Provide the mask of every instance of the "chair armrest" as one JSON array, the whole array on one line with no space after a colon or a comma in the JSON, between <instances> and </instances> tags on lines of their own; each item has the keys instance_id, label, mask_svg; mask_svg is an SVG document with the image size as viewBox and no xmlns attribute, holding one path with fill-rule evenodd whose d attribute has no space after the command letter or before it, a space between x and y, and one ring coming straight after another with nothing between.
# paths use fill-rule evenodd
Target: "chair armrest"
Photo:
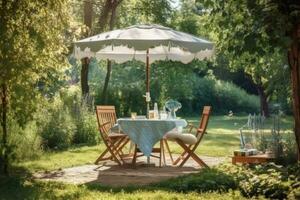
<instances>
[{"instance_id":1,"label":"chair armrest","mask_svg":"<svg viewBox=\"0 0 300 200\"><path fill-rule=\"evenodd\" d=\"M107 121L109 122L105 122L104 124L100 125L99 130L101 130L101 128L106 126L107 125L111 123L112 122Z\"/></svg>"},{"instance_id":2,"label":"chair armrest","mask_svg":"<svg viewBox=\"0 0 300 200\"><path fill-rule=\"evenodd\" d=\"M197 127L195 127L192 123L188 123L187 128L189 128L189 131L187 131L191 133L193 129L196 129L197 131Z\"/></svg>"},{"instance_id":3,"label":"chair armrest","mask_svg":"<svg viewBox=\"0 0 300 200\"><path fill-rule=\"evenodd\" d=\"M200 128L197 128L197 132L201 132L201 134L204 130ZM206 132L205 131L205 133L206 133Z\"/></svg>"}]
</instances>

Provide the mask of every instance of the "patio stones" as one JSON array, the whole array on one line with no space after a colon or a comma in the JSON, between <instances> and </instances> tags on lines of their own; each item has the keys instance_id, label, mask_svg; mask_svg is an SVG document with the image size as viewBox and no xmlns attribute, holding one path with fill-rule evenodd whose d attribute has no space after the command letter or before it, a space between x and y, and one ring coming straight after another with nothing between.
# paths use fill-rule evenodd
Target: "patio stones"
<instances>
[{"instance_id":1,"label":"patio stones","mask_svg":"<svg viewBox=\"0 0 300 200\"><path fill-rule=\"evenodd\" d=\"M110 161L99 165L85 165L62 169L50 172L46 172L34 174L34 178L39 180L52 181L56 181L75 184L98 183L103 185L114 186L127 186L132 185L139 186L162 181L167 179L192 173L197 173L201 168L194 163L192 159L187 162L185 166L181 168L174 166L170 166L170 160L167 160L168 166L161 167L146 166L142 164L146 162L146 157L142 157L137 160L136 168L130 165L119 166L114 163ZM225 161L225 157L211 157L201 156L204 162L211 166L217 165ZM151 159L151 163L154 162L158 166L158 159Z\"/></svg>"}]
</instances>

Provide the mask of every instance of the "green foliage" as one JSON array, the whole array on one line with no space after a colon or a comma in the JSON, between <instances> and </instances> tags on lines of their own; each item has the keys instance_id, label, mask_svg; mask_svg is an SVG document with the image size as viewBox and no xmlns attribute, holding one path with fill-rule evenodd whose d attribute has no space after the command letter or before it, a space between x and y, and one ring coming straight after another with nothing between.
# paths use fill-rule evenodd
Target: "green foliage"
<instances>
[{"instance_id":1,"label":"green foliage","mask_svg":"<svg viewBox=\"0 0 300 200\"><path fill-rule=\"evenodd\" d=\"M256 112L259 108L259 102L257 96L247 94L244 90L231 83L213 79L214 78L207 78L199 79L199 82L197 84L197 88L195 91L195 98L194 102L199 111L204 105L212 105L215 113L226 113L230 110L236 113L244 112L249 113Z\"/></svg>"},{"instance_id":2,"label":"green foliage","mask_svg":"<svg viewBox=\"0 0 300 200\"><path fill-rule=\"evenodd\" d=\"M40 156L42 152L42 142L41 138L38 134L37 131L37 127L34 121L28 122L24 128L20 127L13 119L9 119L9 127L10 127L9 131L15 133L9 137L8 146L9 159L14 162L24 160L22 161L36 158Z\"/></svg>"},{"instance_id":3,"label":"green foliage","mask_svg":"<svg viewBox=\"0 0 300 200\"><path fill-rule=\"evenodd\" d=\"M237 185L234 179L226 174L217 170L218 169L204 169L199 172L199 173L191 175L183 176L178 178L170 179L170 180L154 185L160 188L165 188L172 191L183 192L185 192L184 193L193 191L194 192L214 192L212 191L221 192L228 192L229 190L233 190L237 188Z\"/></svg>"},{"instance_id":4,"label":"green foliage","mask_svg":"<svg viewBox=\"0 0 300 200\"><path fill-rule=\"evenodd\" d=\"M8 163L7 156L10 150L7 143L10 139L10 136L18 133L9 132L10 128L5 118L9 115L13 117L13 121L22 127L33 117L34 112L38 107L37 101L41 99L37 91L37 84L43 76L50 72L55 71L61 67L67 65L65 57L67 50L65 43L64 31L69 25L69 11L68 0L62 0L58 1L54 0L44 1L39 1L29 0L27 1L1 1L0 6L0 83L1 87L0 92L1 96L0 107L3 143L0 147L0 154L4 162L4 173L7 174L7 167Z\"/></svg>"},{"instance_id":5,"label":"green foliage","mask_svg":"<svg viewBox=\"0 0 300 200\"><path fill-rule=\"evenodd\" d=\"M162 189L155 189L144 187L137 187L138 189L133 191L131 188L112 188L99 185L85 185L65 184L57 182L44 182L13 177L11 178L4 178L0 179L0 199L38 199L61 200L65 199L88 200L102 199L111 200L121 199L128 200L139 200L144 199L148 200L152 199L171 200L187 200L185 199L194 200L214 200L218 199L229 200L239 200L244 199L238 191L236 191L225 193L210 192L201 194L193 192L185 194L176 192L169 192Z\"/></svg>"},{"instance_id":6,"label":"green foliage","mask_svg":"<svg viewBox=\"0 0 300 200\"><path fill-rule=\"evenodd\" d=\"M92 145L99 143L99 136L95 114L90 109L84 102L81 97L80 88L76 86L72 86L70 87L61 89L59 94L56 95L53 99L49 99L44 108L39 114L41 120L40 125L42 127L41 134L44 140L45 145L50 148L65 148L69 147L73 144L83 144L81 143Z\"/></svg>"},{"instance_id":7,"label":"green foliage","mask_svg":"<svg viewBox=\"0 0 300 200\"><path fill-rule=\"evenodd\" d=\"M84 144L94 145L99 143L99 139L100 139L98 130L97 125L96 117L95 114L90 112L88 107L87 107L84 102L82 105L78 107L77 116L75 117L75 121L76 129L74 137L74 142L75 144L79 144L86 143Z\"/></svg>"},{"instance_id":8,"label":"green foliage","mask_svg":"<svg viewBox=\"0 0 300 200\"><path fill-rule=\"evenodd\" d=\"M143 96L145 89L144 78L145 74L144 71L145 66L141 63L132 61L125 64L116 65L118 64L113 65L113 70L108 91L108 105L115 105L117 110L117 114L120 116L128 115L132 112L145 113L145 105ZM106 72L103 70L101 70L104 63L101 63L100 70L98 70L100 76L93 76L91 80L91 84L97 86L92 88L92 93L96 93L95 102L96 105L100 104L101 100L101 93L99 85L103 85L99 79L99 77L103 77Z\"/></svg>"},{"instance_id":9,"label":"green foliage","mask_svg":"<svg viewBox=\"0 0 300 200\"><path fill-rule=\"evenodd\" d=\"M8 96L12 110L20 110L24 112L18 112L18 118L28 118L36 108L34 101L39 97L34 90L35 84L45 75L51 71L56 70L62 66L66 65L64 54L67 50L64 44L64 31L68 26L69 15L68 10L68 0L62 0L58 2L54 1L40 2L32 1L17 2L13 1L2 1L0 8L1 12L0 23L1 28L0 33L0 73L1 75L0 84L6 84L9 90ZM25 21L24 15L27 16Z\"/></svg>"},{"instance_id":10,"label":"green foliage","mask_svg":"<svg viewBox=\"0 0 300 200\"><path fill-rule=\"evenodd\" d=\"M44 141L44 145L49 148L60 149L66 148L70 146L72 144L75 131L75 125L68 109L63 107L63 105L61 101L56 97L51 103L51 107L44 111L44 115L46 113L45 117L43 122L44 126L41 134Z\"/></svg>"},{"instance_id":11,"label":"green foliage","mask_svg":"<svg viewBox=\"0 0 300 200\"><path fill-rule=\"evenodd\" d=\"M293 132L289 130L287 131L282 127L284 116L280 114L279 115L275 115L270 118L271 124L265 124L266 118L260 115L248 116L248 121L240 130L242 134L244 145L243 143L242 148L254 148L264 153L268 152L272 152L275 157L275 163L283 165L293 164L297 162L297 150L295 138Z\"/></svg>"},{"instance_id":12,"label":"green foliage","mask_svg":"<svg viewBox=\"0 0 300 200\"><path fill-rule=\"evenodd\" d=\"M119 25L123 26L124 27L132 25L139 24L151 23L158 24L167 25L172 14L174 12L172 8L169 0L130 0L126 1L121 4L119 21ZM125 16L127 17L122 17Z\"/></svg>"},{"instance_id":13,"label":"green foliage","mask_svg":"<svg viewBox=\"0 0 300 200\"><path fill-rule=\"evenodd\" d=\"M9 130L7 131L15 133L9 137L7 143L6 147L6 151L9 163L35 159L39 157L42 153L42 139L38 133L36 123L33 121L28 122L25 126L21 127L11 116L9 116L8 123ZM0 150L3 151L3 142L2 140L3 134L2 130L0 130ZM0 169L4 163L1 156L0 159ZM0 156L3 155L3 152L0 152Z\"/></svg>"},{"instance_id":14,"label":"green foliage","mask_svg":"<svg viewBox=\"0 0 300 200\"><path fill-rule=\"evenodd\" d=\"M212 105L215 114L220 113L224 114L231 110L237 113L245 112L249 113L257 112L259 108L259 102L256 96L247 94L245 91L233 84L228 82L216 80L213 75L209 75L204 62L195 61L188 64L184 64L176 62L164 62L154 63L151 68L151 93L152 103L157 102L161 109L168 99L176 99L184 106L179 110L179 114L191 115L198 114L204 105ZM138 114L145 114L145 100L143 96L145 93L145 78L144 63L133 61L122 64L114 64L109 87L108 104L115 105L119 116L129 116L131 112L138 112ZM93 66L93 72L97 70L98 76L93 75L90 79L91 88L91 92L96 94L95 103L98 104L101 102L101 94L99 89L99 84L104 85L98 77L103 77L104 72L101 61L100 69Z\"/></svg>"},{"instance_id":15,"label":"green foliage","mask_svg":"<svg viewBox=\"0 0 300 200\"><path fill-rule=\"evenodd\" d=\"M211 32L211 36L216 43L216 51L217 55L216 64L220 66L219 57L225 57L228 61L227 67L233 70L238 70L243 69L244 71L258 87L263 89L268 101L272 100L286 104L287 100L287 94L290 94L290 79L289 70L287 66L286 51L286 45L279 45L285 37L286 33L281 29L289 29L287 25L281 22L286 21L286 17L279 18L281 6L287 6L291 2L271 1L242 1L230 0L225 2L221 1L207 0L198 0L198 5L202 11L201 15L206 17L204 21L205 25ZM268 27L275 31L268 31L267 28ZM280 23L281 27L277 27Z\"/></svg>"},{"instance_id":16,"label":"green foliage","mask_svg":"<svg viewBox=\"0 0 300 200\"><path fill-rule=\"evenodd\" d=\"M87 100L82 99L80 88L76 86L72 86L61 91L61 96L65 106L71 111L70 114L71 117L75 126L75 130L74 137L72 142L76 144L83 144L93 145L98 144L100 139L98 129L95 113L93 108L87 104Z\"/></svg>"},{"instance_id":17,"label":"green foliage","mask_svg":"<svg viewBox=\"0 0 300 200\"><path fill-rule=\"evenodd\" d=\"M288 197L288 196L292 199L296 199L300 197L299 189L300 187L299 183L300 177L299 164L285 168L272 164L260 165L244 167L226 164L228 165L222 165L219 169L226 174L233 176L237 182L239 186L240 192L247 197L252 197L256 196L263 195L268 198L275 199L284 199Z\"/></svg>"}]
</instances>

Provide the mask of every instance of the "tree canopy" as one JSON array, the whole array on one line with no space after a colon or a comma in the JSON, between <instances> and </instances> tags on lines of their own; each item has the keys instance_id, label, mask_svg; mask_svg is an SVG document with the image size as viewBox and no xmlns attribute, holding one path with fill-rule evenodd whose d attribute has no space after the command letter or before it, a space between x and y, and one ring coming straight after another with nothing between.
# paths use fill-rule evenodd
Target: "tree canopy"
<instances>
[{"instance_id":1,"label":"tree canopy","mask_svg":"<svg viewBox=\"0 0 300 200\"><path fill-rule=\"evenodd\" d=\"M2 135L1 154L3 155L5 164L4 168L7 173L7 136L8 132L6 124L7 123L8 113L18 120L23 120L20 124L24 124L26 118L31 116L37 105L35 100L39 97L37 90L31 90L35 87L38 87L38 82L44 78L49 81L50 74L63 66L67 66L66 57L68 50L66 46L67 42L63 36L67 30L69 15L68 5L69 1L65 0L55 1L16 1L12 0L10 1L2 0L0 4L0 77L1 115Z\"/></svg>"},{"instance_id":2,"label":"tree canopy","mask_svg":"<svg viewBox=\"0 0 300 200\"><path fill-rule=\"evenodd\" d=\"M84 58L81 63L72 57L73 48L72 44L75 40L117 28L122 28L137 24L159 24L215 41L216 53L214 60L196 61L186 64L169 61L154 62L151 67L151 92L153 103L157 102L161 108L168 99L177 99L184 105L179 114L194 115L205 105L213 105L215 114L225 115L228 111L246 113L259 111L259 98L255 95L260 95L260 106L262 114L268 115L268 106L278 102L286 104L287 109L293 104L295 124L295 133L299 151L300 141L300 45L300 3L296 0L181 0L176 8L173 0L60 0L38 1L0 0L0 115L1 119L0 142L0 163L4 163L4 171L7 172L10 151L16 147L8 145L8 139L14 133L12 124L16 124L22 128L33 122L39 129L38 133L44 143L39 145L51 148L66 147L74 143L90 141L97 144L97 129L92 125L94 117L92 112L94 104L114 104L120 116L129 115L132 111L141 114L145 113L145 104L143 96L145 89L145 68L143 63L136 61L119 64L109 61L98 61L93 58ZM42 122L38 122L33 116L45 115ZM81 101L87 97L91 100L87 102Z\"/></svg>"},{"instance_id":3,"label":"tree canopy","mask_svg":"<svg viewBox=\"0 0 300 200\"><path fill-rule=\"evenodd\" d=\"M261 82L264 77L266 80L266 73L268 79L274 79L275 72L288 70L282 65L274 65L270 66L272 62L270 59L285 56L284 62L288 62L290 69L293 100L293 106L295 122L295 134L298 145L298 150L300 153L300 73L300 58L299 54L300 28L300 2L296 0L249 0L245 1L241 0L218 1L210 0L197 0L198 6L201 12L207 14L211 17L212 23L208 23L216 35L217 41L217 46L227 55L230 60L234 61L242 57L241 61L246 61L245 66L250 68L254 77L259 77ZM279 52L277 56L272 54Z\"/></svg>"}]
</instances>

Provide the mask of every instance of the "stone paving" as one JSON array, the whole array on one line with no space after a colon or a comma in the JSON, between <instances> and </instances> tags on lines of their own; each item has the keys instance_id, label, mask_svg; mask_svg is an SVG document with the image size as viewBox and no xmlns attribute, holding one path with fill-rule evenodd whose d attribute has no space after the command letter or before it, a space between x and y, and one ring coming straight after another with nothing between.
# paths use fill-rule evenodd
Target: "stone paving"
<instances>
[{"instance_id":1,"label":"stone paving","mask_svg":"<svg viewBox=\"0 0 300 200\"><path fill-rule=\"evenodd\" d=\"M182 168L170 165L171 161L167 159L167 166L158 167L158 159L151 158L152 165L148 166L143 163L147 162L145 157L140 157L135 167L131 165L118 166L111 161L106 162L99 165L85 165L62 169L49 172L38 173L34 174L34 178L36 179L48 181L56 181L75 184L98 183L103 185L114 186L144 185L161 181L166 180L170 178L192 173L197 173L201 169L191 158ZM201 158L208 166L212 166L217 165L225 161L225 157L213 157L201 156Z\"/></svg>"}]
</instances>

